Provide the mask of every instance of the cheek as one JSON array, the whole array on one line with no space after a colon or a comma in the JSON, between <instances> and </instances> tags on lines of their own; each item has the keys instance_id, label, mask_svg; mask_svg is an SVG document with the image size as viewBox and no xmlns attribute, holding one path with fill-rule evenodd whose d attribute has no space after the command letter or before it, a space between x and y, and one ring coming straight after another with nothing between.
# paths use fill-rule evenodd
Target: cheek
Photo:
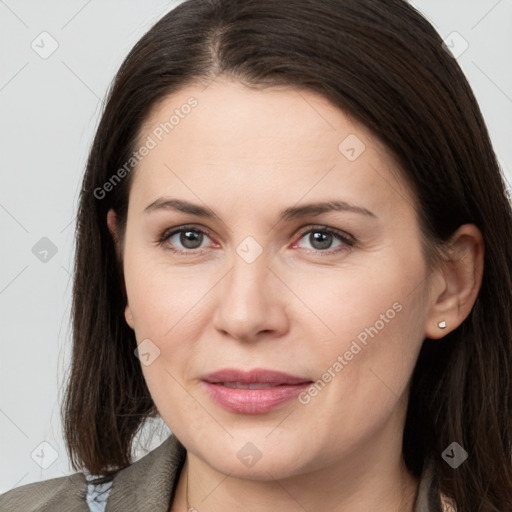
<instances>
[{"instance_id":1,"label":"cheek","mask_svg":"<svg viewBox=\"0 0 512 512\"><path fill-rule=\"evenodd\" d=\"M194 409L198 406L182 385L189 375L193 375L195 360L193 356L195 341L200 338L199 324L196 320L200 310L200 301L208 290L207 284L190 271L180 272L146 257L133 253L125 259L125 278L129 305L133 318L134 329L140 353L142 345L148 348L151 355L150 364L145 364L141 357L143 374L152 398L167 424L171 426L176 411L184 414L191 421L202 412Z\"/></svg>"},{"instance_id":2,"label":"cheek","mask_svg":"<svg viewBox=\"0 0 512 512\"><path fill-rule=\"evenodd\" d=\"M320 286L323 280L310 281L308 303L313 305L323 324L316 319L315 329L305 323L300 328L311 331L305 338L314 339L317 332L315 345L304 347L303 356L309 357L319 380L303 403L317 401L324 404L317 409L326 412L329 404L335 402L345 423L355 421L353 428L370 409L384 418L404 391L415 364L423 338L425 309L421 285L423 268L421 258L402 261L395 257L378 265L338 272L338 280L325 280L325 287ZM347 411L351 411L350 420L345 416ZM328 333L320 337L319 332Z\"/></svg>"},{"instance_id":3,"label":"cheek","mask_svg":"<svg viewBox=\"0 0 512 512\"><path fill-rule=\"evenodd\" d=\"M158 343L168 336L172 336L173 330L190 322L190 318L194 315L193 308L201 299L211 285L203 279L198 277L198 272L194 270L192 266L183 267L172 266L166 263L164 258L157 258L148 251L134 247L126 252L124 265L125 279L128 301L133 317L135 330L142 336L152 338Z\"/></svg>"},{"instance_id":4,"label":"cheek","mask_svg":"<svg viewBox=\"0 0 512 512\"><path fill-rule=\"evenodd\" d=\"M396 262L384 261L378 264L348 268L328 274L323 278L316 276L307 280L300 276L295 278L302 297L307 297L307 303L315 316L314 320L318 339L326 340L320 346L327 352L334 350L343 352L350 349L353 341L357 341L361 347L385 343L391 346L399 346L401 337L406 338L404 330L417 317L410 312L419 299L412 291L417 283L422 268L410 264L402 266ZM404 272L404 268L408 269L408 273Z\"/></svg>"},{"instance_id":5,"label":"cheek","mask_svg":"<svg viewBox=\"0 0 512 512\"><path fill-rule=\"evenodd\" d=\"M133 319L134 329L138 343L145 342L157 356L150 365L143 365L142 369L150 392L158 407L166 403L185 404L190 411L194 410L194 405L178 383L184 383L197 376L197 372L205 355L198 350L198 343L205 337L201 334L208 327L212 309L205 311L208 304L208 294L218 280L218 272L211 269L200 272L193 265L187 266L170 265L161 258L152 257L147 251L138 251L127 252L125 263L125 277L128 300Z\"/></svg>"}]
</instances>

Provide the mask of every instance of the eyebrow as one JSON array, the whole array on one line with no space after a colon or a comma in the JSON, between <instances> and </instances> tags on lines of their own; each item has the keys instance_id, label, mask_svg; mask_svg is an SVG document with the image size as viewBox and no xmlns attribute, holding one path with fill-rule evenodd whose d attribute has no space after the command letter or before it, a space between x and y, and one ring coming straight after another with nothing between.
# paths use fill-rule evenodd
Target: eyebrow
<instances>
[{"instance_id":1,"label":"eyebrow","mask_svg":"<svg viewBox=\"0 0 512 512\"><path fill-rule=\"evenodd\" d=\"M308 215L317 215L332 211L348 211L375 218L378 218L374 213L366 208L355 205L342 200L334 200L332 201L311 203L299 206L292 206L282 210L279 214L280 220L288 220L302 217ZM209 208L194 204L184 200L172 198L158 198L144 209L145 214L160 210L173 210L208 219L218 218L214 211Z\"/></svg>"}]
</instances>

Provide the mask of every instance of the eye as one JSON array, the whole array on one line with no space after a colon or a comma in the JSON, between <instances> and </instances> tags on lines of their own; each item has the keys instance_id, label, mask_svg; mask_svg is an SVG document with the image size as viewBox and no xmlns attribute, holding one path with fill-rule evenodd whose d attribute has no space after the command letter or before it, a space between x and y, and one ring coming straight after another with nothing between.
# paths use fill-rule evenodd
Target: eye
<instances>
[{"instance_id":1,"label":"eye","mask_svg":"<svg viewBox=\"0 0 512 512\"><path fill-rule=\"evenodd\" d=\"M344 233L325 226L316 226L306 231L301 233L301 239L308 235L307 241L313 246L313 251L319 253L324 253L329 254L336 253L340 251L346 250L354 245L355 241L350 235ZM337 247L331 248L333 241L337 239L340 242Z\"/></svg>"},{"instance_id":2,"label":"eye","mask_svg":"<svg viewBox=\"0 0 512 512\"><path fill-rule=\"evenodd\" d=\"M171 247L165 247L174 252L184 254L201 248L200 246L203 241L205 236L209 237L208 232L202 229L190 226L184 226L177 229L168 230L164 231L157 241L158 245L162 245L166 242L170 242ZM184 249L179 248L180 244Z\"/></svg>"},{"instance_id":3,"label":"eye","mask_svg":"<svg viewBox=\"0 0 512 512\"><path fill-rule=\"evenodd\" d=\"M157 244L162 246L168 242L165 248L179 254L192 254L201 249L201 245L206 237L210 238L209 231L192 226L181 226L183 227L169 229L163 232L157 239ZM355 239L351 236L340 231L324 226L315 226L301 233L300 240L309 234L307 239L313 247L312 251L316 253L324 253L327 255L341 251L347 250L355 244ZM338 240L340 243L332 249L333 240Z\"/></svg>"}]
</instances>

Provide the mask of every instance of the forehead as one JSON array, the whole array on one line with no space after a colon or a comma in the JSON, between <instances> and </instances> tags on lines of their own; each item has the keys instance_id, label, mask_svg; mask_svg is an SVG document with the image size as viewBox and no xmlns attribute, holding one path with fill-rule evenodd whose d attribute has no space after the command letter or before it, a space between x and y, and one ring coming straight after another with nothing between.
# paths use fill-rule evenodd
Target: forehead
<instances>
[{"instance_id":1,"label":"forehead","mask_svg":"<svg viewBox=\"0 0 512 512\"><path fill-rule=\"evenodd\" d=\"M226 153L249 157L244 152L249 148L263 154L279 157L281 149L290 150L294 154L316 160L324 156L321 151L336 149L342 135L354 134L385 155L385 148L360 124L353 120L322 96L314 92L293 87L276 86L263 89L250 88L234 80L220 77L208 85L190 85L162 99L152 109L141 131L141 136L156 131L156 139L164 138L169 145L181 143L193 133L194 139L202 144L196 148L197 155L204 156L214 148L216 157ZM188 103L194 103L195 107L189 107Z\"/></svg>"},{"instance_id":2,"label":"forehead","mask_svg":"<svg viewBox=\"0 0 512 512\"><path fill-rule=\"evenodd\" d=\"M392 170L398 168L384 145L359 123L353 120L316 92L289 87L271 87L264 89L252 89L238 82L220 77L209 85L191 85L166 97L154 106L139 134L138 147L150 141L151 149L137 166L132 186L148 202L166 189L178 187L188 195L195 191L222 199L227 189L236 188L241 197L280 192L288 197L288 203L307 194L309 200L325 199L325 193L356 196L381 209L395 205L400 198L411 205L413 199Z\"/></svg>"}]
</instances>

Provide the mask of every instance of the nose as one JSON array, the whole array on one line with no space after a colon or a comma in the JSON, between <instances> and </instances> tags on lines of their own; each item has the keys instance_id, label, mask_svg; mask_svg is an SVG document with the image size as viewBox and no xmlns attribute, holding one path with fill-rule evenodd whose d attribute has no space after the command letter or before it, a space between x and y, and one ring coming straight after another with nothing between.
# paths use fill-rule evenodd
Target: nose
<instances>
[{"instance_id":1,"label":"nose","mask_svg":"<svg viewBox=\"0 0 512 512\"><path fill-rule=\"evenodd\" d=\"M267 255L264 250L254 261L248 262L236 252L233 259L233 265L226 275L219 284L217 291L217 305L213 319L214 327L225 336L242 341L249 341L259 339L263 337L279 337L286 333L289 328L289 319L287 313L287 305L291 299L291 293L270 265Z\"/></svg>"}]
</instances>

